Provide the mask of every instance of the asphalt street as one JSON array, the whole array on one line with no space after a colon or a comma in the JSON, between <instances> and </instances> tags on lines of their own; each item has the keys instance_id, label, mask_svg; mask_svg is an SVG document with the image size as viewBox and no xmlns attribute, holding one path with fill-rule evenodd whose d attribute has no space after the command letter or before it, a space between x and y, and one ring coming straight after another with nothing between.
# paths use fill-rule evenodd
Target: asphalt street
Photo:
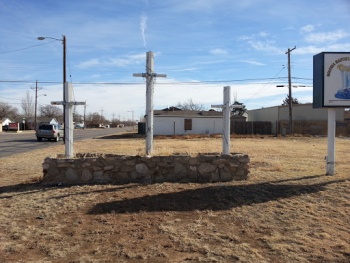
<instances>
[{"instance_id":1,"label":"asphalt street","mask_svg":"<svg viewBox=\"0 0 350 263\"><path fill-rule=\"evenodd\" d=\"M22 132L15 133L11 132L0 132L0 158L20 153L43 148L51 146L56 143L63 143L62 140L58 142L50 141L43 139L43 142L38 142L35 135L34 131L26 131ZM78 141L82 140L91 139L102 136L121 133L131 129L129 127L125 127L121 128L94 129L74 129L74 141Z\"/></svg>"}]
</instances>

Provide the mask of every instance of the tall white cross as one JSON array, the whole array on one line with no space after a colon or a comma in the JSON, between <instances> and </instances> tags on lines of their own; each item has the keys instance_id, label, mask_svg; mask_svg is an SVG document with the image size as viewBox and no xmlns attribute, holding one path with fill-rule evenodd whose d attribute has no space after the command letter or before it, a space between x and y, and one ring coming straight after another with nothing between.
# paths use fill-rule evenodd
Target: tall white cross
<instances>
[{"instance_id":1,"label":"tall white cross","mask_svg":"<svg viewBox=\"0 0 350 263\"><path fill-rule=\"evenodd\" d=\"M150 51L146 53L146 73L134 73L133 76L136 77L142 77L146 78L146 115L145 113L146 121L146 155L148 156L152 155L153 147L153 131L154 127L153 126L153 104L154 82L154 78L158 77L162 77L165 78L167 74L158 74L153 72L154 70L154 59L153 52Z\"/></svg>"},{"instance_id":2,"label":"tall white cross","mask_svg":"<svg viewBox=\"0 0 350 263\"><path fill-rule=\"evenodd\" d=\"M73 147L73 128L74 130L73 123L73 106L78 105L84 105L87 103L83 102L77 102L73 101L73 88L71 83L65 82L64 89L65 87L65 102L61 101L52 101L51 104L54 105L64 105L65 111L65 122L66 124L64 128L65 153L65 157L68 158L73 158L73 152L74 154Z\"/></svg>"},{"instance_id":3,"label":"tall white cross","mask_svg":"<svg viewBox=\"0 0 350 263\"><path fill-rule=\"evenodd\" d=\"M223 124L224 122L222 141L222 154L230 154L230 113L232 108L241 108L244 106L240 105L231 105L231 87L229 86L225 86L223 90L223 105L211 105L211 107L216 108L222 108L223 110Z\"/></svg>"}]
</instances>

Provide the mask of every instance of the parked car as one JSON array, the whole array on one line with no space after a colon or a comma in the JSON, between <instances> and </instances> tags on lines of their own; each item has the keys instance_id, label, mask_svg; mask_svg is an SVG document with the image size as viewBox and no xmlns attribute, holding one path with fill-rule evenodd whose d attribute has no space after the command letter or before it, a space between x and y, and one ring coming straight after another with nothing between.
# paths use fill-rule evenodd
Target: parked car
<instances>
[{"instance_id":1,"label":"parked car","mask_svg":"<svg viewBox=\"0 0 350 263\"><path fill-rule=\"evenodd\" d=\"M42 141L43 138L50 140L54 140L58 142L60 139L64 137L64 131L62 127L58 124L52 124L46 123L48 124L40 124L38 129L36 131L36 136L38 141Z\"/></svg>"}]
</instances>

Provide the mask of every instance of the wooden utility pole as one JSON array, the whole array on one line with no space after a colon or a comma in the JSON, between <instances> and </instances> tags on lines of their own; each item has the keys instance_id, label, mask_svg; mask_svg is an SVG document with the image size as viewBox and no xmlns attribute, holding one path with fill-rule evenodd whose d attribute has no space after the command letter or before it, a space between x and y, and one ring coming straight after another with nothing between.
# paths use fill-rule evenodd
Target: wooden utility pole
<instances>
[{"instance_id":1,"label":"wooden utility pole","mask_svg":"<svg viewBox=\"0 0 350 263\"><path fill-rule=\"evenodd\" d=\"M292 92L291 75L291 71L290 54L292 50L296 49L296 45L295 47L291 49L289 47L288 50L285 54L289 55L288 56L288 79L289 97L289 129L291 135L293 133L293 129L292 112Z\"/></svg>"},{"instance_id":2,"label":"wooden utility pole","mask_svg":"<svg viewBox=\"0 0 350 263\"><path fill-rule=\"evenodd\" d=\"M84 124L83 129L87 128L86 127L86 102L85 100L84 111L84 115L83 120Z\"/></svg>"},{"instance_id":3,"label":"wooden utility pole","mask_svg":"<svg viewBox=\"0 0 350 263\"><path fill-rule=\"evenodd\" d=\"M33 90L35 90L35 108L34 112L35 110L34 115L34 128L36 131L37 127L37 102L38 94L38 90L41 90L42 88L43 87L38 87L38 83L36 80L36 84L35 88L30 88Z\"/></svg>"},{"instance_id":4,"label":"wooden utility pole","mask_svg":"<svg viewBox=\"0 0 350 263\"><path fill-rule=\"evenodd\" d=\"M134 73L133 76L136 77L142 77L146 78L146 111L145 115L146 119L146 155L149 156L152 154L153 148L153 104L154 82L154 78L158 77L162 77L165 78L167 74L158 74L153 72L154 70L154 59L153 52L150 51L146 53L146 73Z\"/></svg>"}]
</instances>

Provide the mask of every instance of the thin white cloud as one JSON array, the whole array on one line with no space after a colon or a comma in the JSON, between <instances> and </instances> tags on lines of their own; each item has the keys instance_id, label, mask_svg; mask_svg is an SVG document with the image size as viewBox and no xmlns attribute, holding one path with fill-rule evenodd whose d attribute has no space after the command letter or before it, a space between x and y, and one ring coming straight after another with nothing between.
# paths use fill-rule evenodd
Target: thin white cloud
<instances>
[{"instance_id":1,"label":"thin white cloud","mask_svg":"<svg viewBox=\"0 0 350 263\"><path fill-rule=\"evenodd\" d=\"M218 48L210 50L210 53L214 55L227 55L228 53L229 52L223 49Z\"/></svg>"},{"instance_id":2,"label":"thin white cloud","mask_svg":"<svg viewBox=\"0 0 350 263\"><path fill-rule=\"evenodd\" d=\"M108 66L124 67L133 64L137 64L144 63L145 61L145 54L143 53L141 54L129 55L122 57L115 58L101 59L92 59L82 62L77 65L77 67L83 69L95 67Z\"/></svg>"},{"instance_id":3,"label":"thin white cloud","mask_svg":"<svg viewBox=\"0 0 350 263\"><path fill-rule=\"evenodd\" d=\"M312 43L333 43L338 41L344 38L349 36L349 33L346 32L342 30L335 30L337 31L330 32L316 33L312 33L308 35L305 37L305 41Z\"/></svg>"},{"instance_id":4,"label":"thin white cloud","mask_svg":"<svg viewBox=\"0 0 350 263\"><path fill-rule=\"evenodd\" d=\"M274 42L270 41L248 41L248 42L255 50L262 51L270 53L280 53L283 51L275 46L274 47Z\"/></svg>"},{"instance_id":5,"label":"thin white cloud","mask_svg":"<svg viewBox=\"0 0 350 263\"><path fill-rule=\"evenodd\" d=\"M262 31L258 33L258 36L262 38L266 38L270 35L266 32Z\"/></svg>"},{"instance_id":6,"label":"thin white cloud","mask_svg":"<svg viewBox=\"0 0 350 263\"><path fill-rule=\"evenodd\" d=\"M242 36L238 38L238 40L246 42L254 49L258 51L261 51L271 53L278 53L282 52L280 49L275 46L275 41L271 38L269 33L262 31L261 32L247 36Z\"/></svg>"},{"instance_id":7,"label":"thin white cloud","mask_svg":"<svg viewBox=\"0 0 350 263\"><path fill-rule=\"evenodd\" d=\"M253 65L262 66L266 65L265 64L254 60L245 60L241 62L246 63Z\"/></svg>"},{"instance_id":8,"label":"thin white cloud","mask_svg":"<svg viewBox=\"0 0 350 263\"><path fill-rule=\"evenodd\" d=\"M101 62L97 59L92 59L85 61L78 64L77 67L79 68L83 68L81 69L86 68L95 67L101 64Z\"/></svg>"},{"instance_id":9,"label":"thin white cloud","mask_svg":"<svg viewBox=\"0 0 350 263\"><path fill-rule=\"evenodd\" d=\"M302 32L307 32L308 33L314 31L315 28L314 25L309 24L307 25L306 25L303 27L301 29Z\"/></svg>"},{"instance_id":10,"label":"thin white cloud","mask_svg":"<svg viewBox=\"0 0 350 263\"><path fill-rule=\"evenodd\" d=\"M146 48L146 38L145 31L147 27L147 19L148 19L146 15L142 15L140 19L140 28L143 40L144 45Z\"/></svg>"}]
</instances>

